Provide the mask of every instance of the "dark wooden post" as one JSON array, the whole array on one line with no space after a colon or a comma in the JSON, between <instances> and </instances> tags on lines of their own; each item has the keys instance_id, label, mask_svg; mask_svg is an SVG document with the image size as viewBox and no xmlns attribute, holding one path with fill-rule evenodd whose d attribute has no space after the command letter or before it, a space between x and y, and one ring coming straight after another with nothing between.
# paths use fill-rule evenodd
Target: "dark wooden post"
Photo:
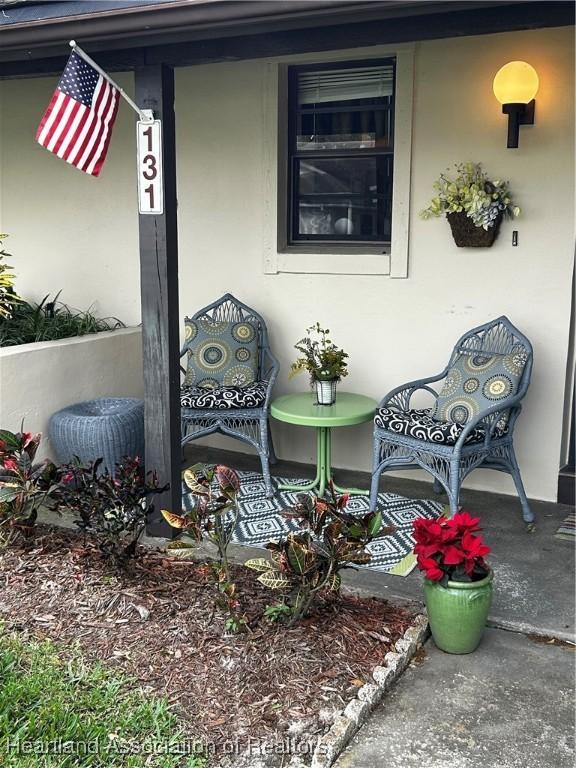
<instances>
[{"instance_id":1,"label":"dark wooden post","mask_svg":"<svg viewBox=\"0 0 576 768\"><path fill-rule=\"evenodd\" d=\"M172 68L159 64L135 69L136 101L141 109L153 109L155 118L162 120L164 191L163 215L139 215L143 357L145 402L145 462L147 470L156 470L162 483L170 483L170 490L155 500L156 513L147 530L150 535L170 536L173 530L161 519L160 508L166 508L178 513L181 509L181 475L179 338L178 249L174 92L174 73Z\"/></svg>"}]
</instances>

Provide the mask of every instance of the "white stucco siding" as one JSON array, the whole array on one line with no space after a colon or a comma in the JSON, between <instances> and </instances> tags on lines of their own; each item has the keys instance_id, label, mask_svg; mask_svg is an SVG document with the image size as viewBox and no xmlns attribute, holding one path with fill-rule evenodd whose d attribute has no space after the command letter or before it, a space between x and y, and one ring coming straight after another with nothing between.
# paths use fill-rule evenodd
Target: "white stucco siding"
<instances>
[{"instance_id":1,"label":"white stucco siding","mask_svg":"<svg viewBox=\"0 0 576 768\"><path fill-rule=\"evenodd\" d=\"M332 337L350 353L350 374L341 387L380 397L397 384L442 370L455 339L467 329L504 313L533 341L536 359L532 384L517 426L517 453L529 496L554 500L560 456L574 241L574 186L573 29L562 28L416 43L415 64L408 279L393 279L385 275L266 274L263 253L275 245L276 129L267 110L267 61L247 61L176 70L180 254L180 314L191 313L228 290L258 309L268 321L272 345L282 364L276 394L306 388L304 377L288 382L287 371L295 353L291 346L316 319L332 329ZM97 300L100 309L130 322L137 319L139 301L133 115L123 107L101 180L89 179L32 144L35 126L55 81L41 80L2 83L5 99L19 108L3 112L1 228L9 230L22 290L38 296L64 286L67 299L78 306ZM505 223L494 247L480 250L456 248L445 220L421 221L417 215L431 197L433 180L454 161L481 160L490 174L508 179L524 215L513 224ZM515 58L528 60L540 74L535 126L521 128L519 149L506 149L506 121L492 93L492 79L500 65ZM371 464L371 427L367 425L335 431L333 465L368 470ZM281 457L310 462L314 452L313 434L307 429L273 424L278 451ZM510 478L496 473L474 472L465 485L514 493ZM511 247L512 229L519 230L519 247Z\"/></svg>"},{"instance_id":2,"label":"white stucco siding","mask_svg":"<svg viewBox=\"0 0 576 768\"><path fill-rule=\"evenodd\" d=\"M92 305L97 314L116 316L129 326L140 321L137 208L136 186L134 113L124 105L119 111L102 177L96 179L77 170L36 144L34 138L38 124L57 84L57 78L30 79L0 82L2 93L0 118L0 197L4 202L0 211L0 229L11 234L4 246L14 255L12 262L18 276L18 288L28 298L39 299L62 290L61 300L77 308L86 309ZM132 75L120 75L117 80L123 85L132 84Z\"/></svg>"}]
</instances>

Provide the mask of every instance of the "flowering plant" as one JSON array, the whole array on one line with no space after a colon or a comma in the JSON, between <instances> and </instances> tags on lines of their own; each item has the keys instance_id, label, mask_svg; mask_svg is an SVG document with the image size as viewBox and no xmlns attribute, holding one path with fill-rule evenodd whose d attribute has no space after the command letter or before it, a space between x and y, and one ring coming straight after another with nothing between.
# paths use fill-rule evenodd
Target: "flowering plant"
<instances>
[{"instance_id":1,"label":"flowering plant","mask_svg":"<svg viewBox=\"0 0 576 768\"><path fill-rule=\"evenodd\" d=\"M317 323L306 330L307 335L296 343L295 347L302 355L291 365L290 378L305 370L309 373L312 382L317 381L337 381L348 375L347 364L348 354L334 345L329 336L331 330L321 328L321 324Z\"/></svg>"},{"instance_id":2,"label":"flowering plant","mask_svg":"<svg viewBox=\"0 0 576 768\"><path fill-rule=\"evenodd\" d=\"M487 230L492 227L501 216L512 218L520 215L520 208L514 205L507 181L498 180L491 181L480 163L455 164L456 174L454 179L443 173L433 185L437 195L431 199L430 206L419 213L423 219L441 216L445 214L464 212L473 221L474 225Z\"/></svg>"},{"instance_id":3,"label":"flowering plant","mask_svg":"<svg viewBox=\"0 0 576 768\"><path fill-rule=\"evenodd\" d=\"M413 525L416 544L414 548L419 568L429 580L440 582L445 586L448 581L470 582L479 580L487 576L489 568L483 558L492 551L484 543L481 536L475 535L481 530L478 525L480 517L471 517L468 512L460 512L449 518L441 518L434 520L419 518L415 520Z\"/></svg>"}]
</instances>

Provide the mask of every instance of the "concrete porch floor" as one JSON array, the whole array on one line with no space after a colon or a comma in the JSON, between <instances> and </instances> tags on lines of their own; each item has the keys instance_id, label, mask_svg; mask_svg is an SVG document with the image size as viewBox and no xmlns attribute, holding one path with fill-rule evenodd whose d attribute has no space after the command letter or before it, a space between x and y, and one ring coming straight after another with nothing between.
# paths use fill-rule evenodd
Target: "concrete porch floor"
<instances>
[{"instance_id":1,"label":"concrete porch floor","mask_svg":"<svg viewBox=\"0 0 576 768\"><path fill-rule=\"evenodd\" d=\"M440 652L429 639L422 663L410 666L337 761L334 768L497 768L571 768L574 764L574 649L531 640L523 635L495 629L487 629L480 646L473 654L456 656Z\"/></svg>"},{"instance_id":2,"label":"concrete porch floor","mask_svg":"<svg viewBox=\"0 0 576 768\"><path fill-rule=\"evenodd\" d=\"M531 501L536 518L536 531L528 534L522 521L519 500L515 497L463 489L461 497L462 507L481 517L486 540L493 550L490 561L495 573L494 601L489 621L493 626L527 634L535 634L575 641L575 549L573 543L555 538L556 529L571 509L567 506L538 501ZM407 578L364 570L345 573L345 583L356 590L388 598L421 602L421 574L415 569ZM260 471L260 463L256 456L235 452L190 445L187 449L187 462L224 463L238 470ZM381 489L410 498L426 498L442 500L444 496L436 496L430 483L392 477L386 474L381 481ZM289 477L312 478L314 474L313 466L280 460L272 469L272 475ZM368 488L369 474L344 470L334 470L340 485ZM262 551L237 545L231 548L232 557L241 561Z\"/></svg>"}]
</instances>

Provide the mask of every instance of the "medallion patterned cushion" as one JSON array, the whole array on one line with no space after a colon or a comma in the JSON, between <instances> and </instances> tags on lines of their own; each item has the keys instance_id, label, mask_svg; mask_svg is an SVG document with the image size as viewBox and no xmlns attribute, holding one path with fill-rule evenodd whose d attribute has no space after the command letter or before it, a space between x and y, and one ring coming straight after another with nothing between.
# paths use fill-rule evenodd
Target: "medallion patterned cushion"
<instances>
[{"instance_id":1,"label":"medallion patterned cushion","mask_svg":"<svg viewBox=\"0 0 576 768\"><path fill-rule=\"evenodd\" d=\"M383 407L378 409L374 420L376 427L424 441L454 446L466 426L448 421L437 421L431 415L431 409L400 411L391 408ZM484 440L485 430L483 425L479 425L472 430L465 440L465 444L476 443ZM506 423L499 422L496 428L494 438L503 436L507 431Z\"/></svg>"},{"instance_id":2,"label":"medallion patterned cushion","mask_svg":"<svg viewBox=\"0 0 576 768\"><path fill-rule=\"evenodd\" d=\"M185 338L188 349L187 369L183 386L210 389L221 387L245 387L256 381L258 368L258 336L257 329L251 322L238 322L216 321L206 318L195 320L185 318Z\"/></svg>"},{"instance_id":3,"label":"medallion patterned cushion","mask_svg":"<svg viewBox=\"0 0 576 768\"><path fill-rule=\"evenodd\" d=\"M447 373L432 416L440 421L464 424L483 411L516 394L528 355L522 351L504 355L500 354L490 355L475 353L461 353Z\"/></svg>"},{"instance_id":4,"label":"medallion patterned cushion","mask_svg":"<svg viewBox=\"0 0 576 768\"><path fill-rule=\"evenodd\" d=\"M243 387L235 386L220 386L212 389L200 387L183 387L181 391L181 407L186 408L192 408L197 410L212 409L224 410L229 409L238 409L257 408L264 405L266 398L268 381L260 381Z\"/></svg>"}]
</instances>

